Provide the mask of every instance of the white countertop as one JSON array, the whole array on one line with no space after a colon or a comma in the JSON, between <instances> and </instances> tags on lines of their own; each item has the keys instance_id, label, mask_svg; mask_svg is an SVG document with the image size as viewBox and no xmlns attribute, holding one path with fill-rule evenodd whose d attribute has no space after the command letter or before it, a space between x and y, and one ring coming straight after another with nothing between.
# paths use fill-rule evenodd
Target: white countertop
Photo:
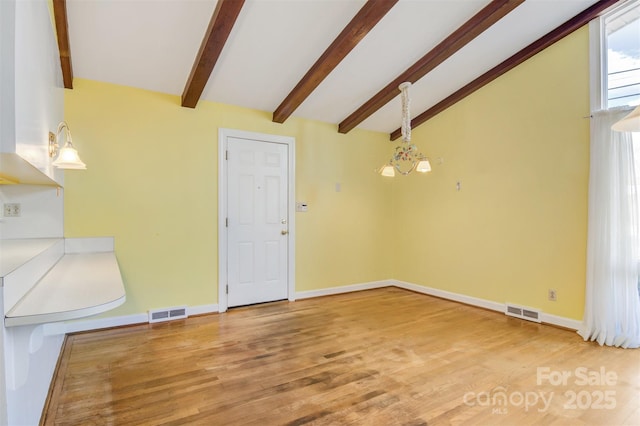
<instances>
[{"instance_id":1,"label":"white countertop","mask_svg":"<svg viewBox=\"0 0 640 426\"><path fill-rule=\"evenodd\" d=\"M0 240L0 279L14 271L15 269L24 264L56 243L62 240L62 238L45 238L41 239L18 239Z\"/></svg>"},{"instance_id":2,"label":"white countertop","mask_svg":"<svg viewBox=\"0 0 640 426\"><path fill-rule=\"evenodd\" d=\"M5 327L64 321L89 316L107 311L121 305L126 299L124 286L114 249L114 241L112 237L100 237L96 238L55 238L0 240L0 290L3 296L4 307Z\"/></svg>"},{"instance_id":3,"label":"white countertop","mask_svg":"<svg viewBox=\"0 0 640 426\"><path fill-rule=\"evenodd\" d=\"M114 252L66 254L60 260L6 315L5 326L14 326L61 321L83 317L107 311L121 305L126 300L125 291L117 261Z\"/></svg>"}]
</instances>

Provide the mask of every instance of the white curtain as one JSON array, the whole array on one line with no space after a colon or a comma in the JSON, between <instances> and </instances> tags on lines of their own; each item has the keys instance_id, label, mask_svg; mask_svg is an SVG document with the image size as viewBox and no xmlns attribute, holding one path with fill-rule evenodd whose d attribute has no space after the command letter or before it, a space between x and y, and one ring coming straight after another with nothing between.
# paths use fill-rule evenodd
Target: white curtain
<instances>
[{"instance_id":1,"label":"white curtain","mask_svg":"<svg viewBox=\"0 0 640 426\"><path fill-rule=\"evenodd\" d=\"M632 135L628 132L615 132L611 130L611 125L629 113L629 109L615 109L594 113L591 122L590 165L588 220L587 266L585 310L582 327L578 332L586 340L596 341L600 344L628 348L640 348L640 298L638 284L639 244L638 204Z\"/></svg>"}]
</instances>

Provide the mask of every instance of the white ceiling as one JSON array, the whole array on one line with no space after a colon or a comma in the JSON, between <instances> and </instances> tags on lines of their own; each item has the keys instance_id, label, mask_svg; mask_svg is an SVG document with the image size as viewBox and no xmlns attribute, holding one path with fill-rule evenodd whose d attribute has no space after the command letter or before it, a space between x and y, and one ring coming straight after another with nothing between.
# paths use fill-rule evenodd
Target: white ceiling
<instances>
[{"instance_id":1,"label":"white ceiling","mask_svg":"<svg viewBox=\"0 0 640 426\"><path fill-rule=\"evenodd\" d=\"M176 95L182 94L199 48L216 4L215 0L67 0L69 31L74 77L103 81ZM313 64L364 4L364 0L246 0L217 64L202 95L203 99L273 112ZM292 115L337 124L488 4L489 0L400 0ZM545 34L596 2L596 0L526 0L525 2L415 84L412 89L412 115L417 115ZM400 126L400 103L398 97L358 126L376 131L391 132Z\"/></svg>"}]
</instances>

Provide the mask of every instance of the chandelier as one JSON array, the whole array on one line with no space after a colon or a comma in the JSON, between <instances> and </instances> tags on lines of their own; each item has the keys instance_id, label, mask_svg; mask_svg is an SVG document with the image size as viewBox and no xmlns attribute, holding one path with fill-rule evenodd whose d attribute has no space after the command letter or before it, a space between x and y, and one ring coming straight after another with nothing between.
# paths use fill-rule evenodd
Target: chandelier
<instances>
[{"instance_id":1,"label":"chandelier","mask_svg":"<svg viewBox=\"0 0 640 426\"><path fill-rule=\"evenodd\" d=\"M414 171L421 173L425 173L431 171L431 167L429 161L426 156L419 152L415 144L411 144L411 129L410 106L409 89L412 83L408 82L404 82L398 86L401 92L402 112L402 118L401 131L402 137L401 141L396 147L394 152L389 161L377 170L382 176L391 177L395 176L396 171L402 175L407 175Z\"/></svg>"}]
</instances>

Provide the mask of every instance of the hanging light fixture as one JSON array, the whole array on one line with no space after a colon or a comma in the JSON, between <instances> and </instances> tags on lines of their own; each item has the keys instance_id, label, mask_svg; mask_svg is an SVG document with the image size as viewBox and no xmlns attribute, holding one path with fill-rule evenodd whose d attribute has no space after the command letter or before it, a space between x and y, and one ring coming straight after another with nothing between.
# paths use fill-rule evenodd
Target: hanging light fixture
<instances>
[{"instance_id":1,"label":"hanging light fixture","mask_svg":"<svg viewBox=\"0 0 640 426\"><path fill-rule=\"evenodd\" d=\"M402 107L401 142L395 149L394 153L388 162L378 169L377 172L386 177L391 177L395 176L396 171L402 175L408 175L414 170L420 173L425 173L431 171L431 166L427 157L420 153L415 145L411 143L411 128L410 105L409 89L412 84L409 82L405 82L400 85Z\"/></svg>"},{"instance_id":2,"label":"hanging light fixture","mask_svg":"<svg viewBox=\"0 0 640 426\"><path fill-rule=\"evenodd\" d=\"M86 170L86 165L80 158L77 151L73 145L70 130L66 122L63 121L59 124L55 136L50 132L49 143L49 156L52 158L58 156L51 164L55 167L62 169ZM59 141L62 130L66 130L66 140L62 148L60 148Z\"/></svg>"}]
</instances>

